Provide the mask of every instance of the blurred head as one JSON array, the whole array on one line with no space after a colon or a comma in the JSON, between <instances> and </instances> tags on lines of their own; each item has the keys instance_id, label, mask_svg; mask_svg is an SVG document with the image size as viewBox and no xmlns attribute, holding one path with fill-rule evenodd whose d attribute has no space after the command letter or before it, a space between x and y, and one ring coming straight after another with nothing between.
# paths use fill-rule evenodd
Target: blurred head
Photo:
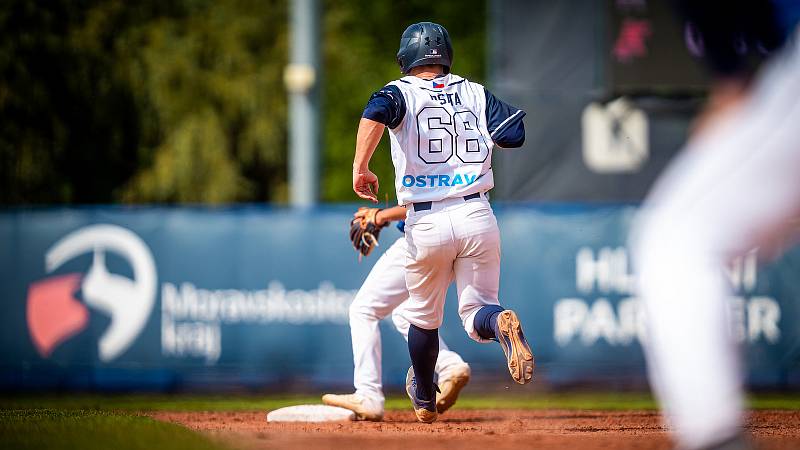
<instances>
[{"instance_id":1,"label":"blurred head","mask_svg":"<svg viewBox=\"0 0 800 450\"><path fill-rule=\"evenodd\" d=\"M441 25L430 22L421 22L409 26L404 32L401 37L400 47L397 54L397 61L403 73L408 74L413 67L433 65L442 65L444 73L449 73L453 55L452 45L447 30Z\"/></svg>"}]
</instances>

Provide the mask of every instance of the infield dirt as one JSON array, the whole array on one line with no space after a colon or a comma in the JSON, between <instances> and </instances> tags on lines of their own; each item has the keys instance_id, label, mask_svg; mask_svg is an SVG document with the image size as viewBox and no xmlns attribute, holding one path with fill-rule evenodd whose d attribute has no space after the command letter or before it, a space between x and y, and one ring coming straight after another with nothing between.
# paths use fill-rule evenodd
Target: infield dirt
<instances>
[{"instance_id":1,"label":"infield dirt","mask_svg":"<svg viewBox=\"0 0 800 450\"><path fill-rule=\"evenodd\" d=\"M207 434L236 449L367 450L421 449L432 450L452 450L481 449L489 450L522 449L639 449L643 450L672 448L657 412L647 411L511 410L465 410L451 410L432 425L417 423L411 411L388 411L383 422L311 423L266 423L266 411L238 412L155 412L147 414L156 419L176 423ZM757 449L800 449L800 411L762 410L750 413L747 427Z\"/></svg>"}]
</instances>

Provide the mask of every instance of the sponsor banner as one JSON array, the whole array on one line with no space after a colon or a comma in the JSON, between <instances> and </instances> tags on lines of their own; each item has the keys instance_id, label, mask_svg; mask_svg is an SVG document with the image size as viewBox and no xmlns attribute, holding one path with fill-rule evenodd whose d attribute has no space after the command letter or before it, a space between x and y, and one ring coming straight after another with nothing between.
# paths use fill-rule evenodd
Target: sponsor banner
<instances>
[{"instance_id":1,"label":"sponsor banner","mask_svg":"<svg viewBox=\"0 0 800 450\"><path fill-rule=\"evenodd\" d=\"M537 347L537 359L549 365L548 373L559 381L601 381L623 384L644 381L644 358L640 344L646 340L646 325L634 287L636 283L626 243L628 227L636 212L635 207L615 206L602 207L559 206L504 209L499 215L504 241L501 295L505 301L526 305L526 319L537 324L532 331ZM778 260L761 266L758 261L771 256L756 249L733 261L726 273L735 292L731 299L732 332L744 349L744 359L749 371L749 383L773 388L796 383L800 359L795 346L800 342L800 330L794 325L800 313L800 285L796 276L800 263L800 249L791 248Z\"/></svg>"},{"instance_id":2,"label":"sponsor banner","mask_svg":"<svg viewBox=\"0 0 800 450\"><path fill-rule=\"evenodd\" d=\"M0 290L2 294L0 384L3 388L146 389L247 386L297 388L350 385L352 374L348 306L381 251L403 235L393 228L385 229L377 254L359 262L346 236L353 207L341 206L304 211L255 207L219 209L191 208L100 208L23 210L0 212ZM643 382L645 372L640 343L647 338L625 241L634 207L560 206L501 206L496 209L503 240L501 303L519 312L535 350L540 379L554 383L589 382ZM792 324L799 318L797 269L800 253L794 249L769 266L758 266L758 249L733 262L728 273L737 294L731 299L734 334L744 346L752 383L776 387L794 383L798 366L800 333ZM480 345L468 339L457 318L455 295L451 288L442 335L472 365L478 378L505 378L503 354L496 345ZM409 362L405 344L388 320L382 323L385 384L400 386Z\"/></svg>"}]
</instances>

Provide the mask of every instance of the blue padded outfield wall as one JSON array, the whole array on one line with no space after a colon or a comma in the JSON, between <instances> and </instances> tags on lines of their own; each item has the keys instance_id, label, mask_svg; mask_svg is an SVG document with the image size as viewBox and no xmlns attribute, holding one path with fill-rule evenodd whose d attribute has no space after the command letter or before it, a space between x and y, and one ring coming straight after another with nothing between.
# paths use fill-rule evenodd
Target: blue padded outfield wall
<instances>
[{"instance_id":1,"label":"blue padded outfield wall","mask_svg":"<svg viewBox=\"0 0 800 450\"><path fill-rule=\"evenodd\" d=\"M246 387L308 390L328 387L347 388L351 382L352 365L347 307L380 252L402 235L394 228L385 229L378 252L360 263L345 236L352 207L341 206L305 211L248 206L231 208L99 208L8 210L0 214L0 292L2 296L0 386L5 389L147 389L154 390ZM597 382L624 385L644 381L644 363L639 341L644 334L625 245L626 232L636 208L628 206L546 206L497 206L503 241L501 302L520 313L537 357L537 378L549 384ZM750 383L767 387L797 385L800 378L800 252L796 248L768 266L756 266L756 251L734 263L729 275L738 293L732 300L733 332L744 343ZM460 326L451 289L442 336L471 363L477 378L505 377L502 353L496 345L480 345L468 339ZM386 320L383 325L385 383L396 388L402 381L409 362L404 342Z\"/></svg>"}]
</instances>

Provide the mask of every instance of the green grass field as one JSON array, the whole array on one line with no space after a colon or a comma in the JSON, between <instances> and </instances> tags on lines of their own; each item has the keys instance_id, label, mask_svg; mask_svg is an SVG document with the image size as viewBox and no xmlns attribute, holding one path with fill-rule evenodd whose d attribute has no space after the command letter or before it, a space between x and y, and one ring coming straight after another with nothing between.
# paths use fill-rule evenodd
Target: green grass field
<instances>
[{"instance_id":1,"label":"green grass field","mask_svg":"<svg viewBox=\"0 0 800 450\"><path fill-rule=\"evenodd\" d=\"M319 397L299 396L292 397L148 395L13 395L0 397L0 447L6 449L77 449L86 450L103 449L124 450L165 449L186 450L225 449L224 444L212 440L206 436L176 425L159 422L141 414L148 411L200 411L204 410L225 411L258 410L266 411L289 405L319 402ZM656 406L649 395L636 393L549 393L529 396L491 396L465 395L459 401L458 408L581 409L599 410L652 409ZM800 394L760 394L750 397L750 407L756 409L800 409ZM409 406L406 398L392 397L387 400L387 409L404 409Z\"/></svg>"},{"instance_id":2,"label":"green grass field","mask_svg":"<svg viewBox=\"0 0 800 450\"><path fill-rule=\"evenodd\" d=\"M202 435L177 425L159 422L149 418L135 414L97 410L35 408L37 409L16 409L0 410L0 448L23 450L30 449L94 449L135 450L172 449L177 450L212 450L225 448Z\"/></svg>"}]
</instances>

